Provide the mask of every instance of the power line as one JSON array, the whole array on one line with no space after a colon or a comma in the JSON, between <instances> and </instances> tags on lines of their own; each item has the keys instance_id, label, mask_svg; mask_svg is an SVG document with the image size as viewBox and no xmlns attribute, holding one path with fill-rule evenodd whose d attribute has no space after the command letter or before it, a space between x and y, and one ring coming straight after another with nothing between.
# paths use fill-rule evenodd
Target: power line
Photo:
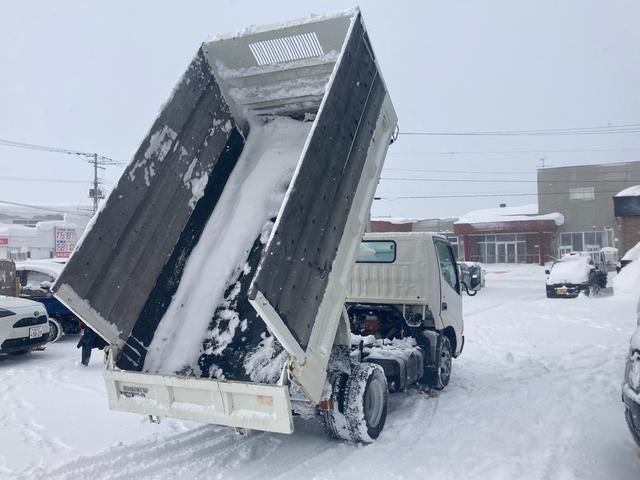
<instances>
[{"instance_id":1,"label":"power line","mask_svg":"<svg viewBox=\"0 0 640 480\"><path fill-rule=\"evenodd\" d=\"M5 146L30 150L46 151L47 152L64 154L68 155L81 156L86 158L95 155L94 153L78 151L59 147L54 147L28 143L8 140L4 139L0 139L0 145ZM103 165L124 165L124 162L118 161L103 155L98 155L98 157L101 161Z\"/></svg>"},{"instance_id":2,"label":"power line","mask_svg":"<svg viewBox=\"0 0 640 480\"><path fill-rule=\"evenodd\" d=\"M517 193L493 193L485 194L481 193L453 195L435 195L421 196L423 195L415 196L392 196L376 195L375 199L378 200L394 201L398 200L417 199L428 199L451 198L474 198L497 197L505 197L509 196L513 197L524 196L536 196L559 195L567 195L567 192L553 192L531 193L525 193L519 192ZM615 194L619 191L600 191L599 194Z\"/></svg>"},{"instance_id":3,"label":"power line","mask_svg":"<svg viewBox=\"0 0 640 480\"><path fill-rule=\"evenodd\" d=\"M0 139L0 145L16 148L31 150L36 150L69 155L80 156L93 165L93 187L89 192L89 196L93 201L93 207L94 213L97 212L99 199L105 198L99 186L102 183L98 176L98 169L104 169L108 165L123 165L124 162L117 161L97 153L85 152L58 147L54 147L2 139Z\"/></svg>"},{"instance_id":4,"label":"power line","mask_svg":"<svg viewBox=\"0 0 640 480\"><path fill-rule=\"evenodd\" d=\"M422 136L547 136L551 135L555 136L570 135L598 135L621 134L633 134L640 133L640 124L634 124L617 125L594 127L585 127L554 129L520 130L485 131L447 132L413 131L404 132L400 131L399 135Z\"/></svg>"},{"instance_id":5,"label":"power line","mask_svg":"<svg viewBox=\"0 0 640 480\"><path fill-rule=\"evenodd\" d=\"M14 202L8 201L0 200L0 204L4 204L13 206L17 206L34 209L36 210L56 213L69 214L88 217L92 217L92 214L87 213L83 213L80 211L70 211L57 209L41 206Z\"/></svg>"},{"instance_id":6,"label":"power line","mask_svg":"<svg viewBox=\"0 0 640 480\"><path fill-rule=\"evenodd\" d=\"M380 180L387 181L411 181L434 182L449 182L472 183L539 183L538 180L503 179L461 179L439 178L401 178L381 177ZM562 180L546 181L541 183L548 184L578 184L593 183L597 184L604 183L619 183L636 182L640 183L640 179L608 180L605 179L601 180Z\"/></svg>"},{"instance_id":7,"label":"power line","mask_svg":"<svg viewBox=\"0 0 640 480\"><path fill-rule=\"evenodd\" d=\"M52 179L40 178L22 177L0 176L0 181L23 182L31 182L54 183L82 184L92 183L88 180L70 179Z\"/></svg>"},{"instance_id":8,"label":"power line","mask_svg":"<svg viewBox=\"0 0 640 480\"><path fill-rule=\"evenodd\" d=\"M442 155L469 155L520 154L535 154L566 153L583 153L604 152L608 153L615 152L635 152L640 151L640 148L599 148L595 149L568 149L546 150L508 150L486 151L448 151L426 152L389 152L388 156L401 156Z\"/></svg>"}]
</instances>

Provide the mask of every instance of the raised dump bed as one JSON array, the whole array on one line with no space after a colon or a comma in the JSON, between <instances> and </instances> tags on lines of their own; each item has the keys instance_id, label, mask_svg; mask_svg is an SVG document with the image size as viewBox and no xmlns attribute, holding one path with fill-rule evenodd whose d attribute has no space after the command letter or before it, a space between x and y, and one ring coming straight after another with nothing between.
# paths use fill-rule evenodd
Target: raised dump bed
<instances>
[{"instance_id":1,"label":"raised dump bed","mask_svg":"<svg viewBox=\"0 0 640 480\"><path fill-rule=\"evenodd\" d=\"M288 381L293 380L312 404L319 403L326 376L326 369L339 325L345 297L345 286L355 258L387 150L395 130L397 120L358 9L216 38L203 44L53 288L56 296L110 343L111 364L106 375L111 407L159 416L166 415L265 430L291 431Z\"/></svg>"}]
</instances>

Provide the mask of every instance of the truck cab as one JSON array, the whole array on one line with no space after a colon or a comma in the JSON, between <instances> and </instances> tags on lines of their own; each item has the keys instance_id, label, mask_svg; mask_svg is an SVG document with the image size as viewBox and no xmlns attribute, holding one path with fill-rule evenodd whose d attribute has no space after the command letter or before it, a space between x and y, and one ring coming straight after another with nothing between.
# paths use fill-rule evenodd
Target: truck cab
<instances>
[{"instance_id":1,"label":"truck cab","mask_svg":"<svg viewBox=\"0 0 640 480\"><path fill-rule=\"evenodd\" d=\"M464 345L461 292L462 284L453 249L447 239L435 234L423 232L406 233L368 233L364 236L348 286L346 307L352 334L364 344L359 347L366 355L360 360L380 364L385 371L391 390L403 389L412 383L420 383L438 390L449 384L452 368L452 359L461 354Z\"/></svg>"}]
</instances>

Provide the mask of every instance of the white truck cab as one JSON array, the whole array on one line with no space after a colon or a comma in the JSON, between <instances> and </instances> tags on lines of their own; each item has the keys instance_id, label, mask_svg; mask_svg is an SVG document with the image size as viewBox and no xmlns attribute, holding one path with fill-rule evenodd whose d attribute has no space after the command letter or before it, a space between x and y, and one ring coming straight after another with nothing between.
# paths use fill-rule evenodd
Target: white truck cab
<instances>
[{"instance_id":1,"label":"white truck cab","mask_svg":"<svg viewBox=\"0 0 640 480\"><path fill-rule=\"evenodd\" d=\"M458 357L464 345L461 292L461 282L454 252L447 239L437 234L422 232L402 233L369 233L365 234L347 292L347 301L351 308L359 304L392 308L402 316L406 327L432 330L446 335L450 341L453 355Z\"/></svg>"},{"instance_id":2,"label":"white truck cab","mask_svg":"<svg viewBox=\"0 0 640 480\"><path fill-rule=\"evenodd\" d=\"M347 310L352 333L366 339L373 337L377 340L369 349L359 348L365 353L360 360L379 364L384 370L391 390L402 390L412 383L421 383L437 390L443 389L449 382L452 369L452 359L461 354L464 345L460 275L451 245L443 236L424 232L405 233L365 233L347 290Z\"/></svg>"}]
</instances>

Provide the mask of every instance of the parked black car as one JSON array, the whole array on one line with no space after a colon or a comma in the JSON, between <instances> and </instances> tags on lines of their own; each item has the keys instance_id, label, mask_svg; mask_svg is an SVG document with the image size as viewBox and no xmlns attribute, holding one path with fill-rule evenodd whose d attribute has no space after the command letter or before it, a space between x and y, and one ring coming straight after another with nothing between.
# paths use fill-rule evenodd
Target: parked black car
<instances>
[{"instance_id":1,"label":"parked black car","mask_svg":"<svg viewBox=\"0 0 640 480\"><path fill-rule=\"evenodd\" d=\"M576 298L582 291L586 296L592 293L597 294L601 289L606 287L607 281L607 272L599 269L594 263L590 255L585 252L570 252L552 264L551 268L544 271L548 276L546 282L546 296L549 298Z\"/></svg>"}]
</instances>

